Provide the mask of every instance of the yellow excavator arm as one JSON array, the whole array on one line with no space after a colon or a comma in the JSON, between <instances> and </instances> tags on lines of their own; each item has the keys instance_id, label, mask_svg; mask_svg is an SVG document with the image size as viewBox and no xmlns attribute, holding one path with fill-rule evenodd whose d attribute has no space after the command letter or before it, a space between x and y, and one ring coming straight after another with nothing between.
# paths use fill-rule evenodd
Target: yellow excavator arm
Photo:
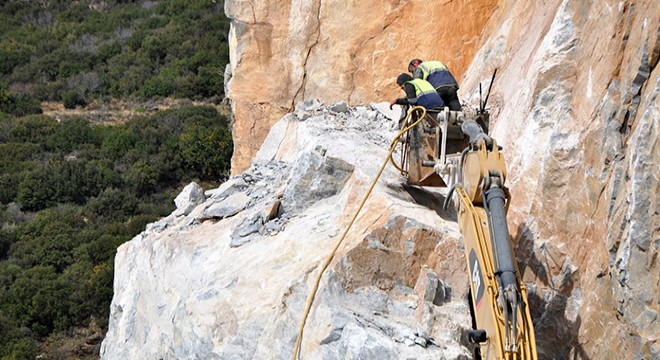
<instances>
[{"instance_id":1,"label":"yellow excavator arm","mask_svg":"<svg viewBox=\"0 0 660 360\"><path fill-rule=\"evenodd\" d=\"M446 110L436 114L415 108L410 111L412 122L419 125L410 125L407 138L403 145L401 164L402 173L407 176L409 184L428 186L449 186L451 189L447 197L446 206L455 194L459 226L463 237L470 284L470 298L473 323L473 328L468 334L468 339L475 344L475 359L530 360L537 359L534 331L527 298L527 291L521 279L515 259L507 225L506 214L510 198L508 191L504 185L506 178L506 169L503 155L495 140L487 136L488 116L484 104L478 112L472 115Z\"/></svg>"},{"instance_id":2,"label":"yellow excavator arm","mask_svg":"<svg viewBox=\"0 0 660 360\"><path fill-rule=\"evenodd\" d=\"M467 334L470 341L478 345L474 356L486 359L524 360L537 358L533 326L529 309L526 289L521 280L511 245L506 218L506 212L509 199L508 192L504 186L506 175L504 159L496 142L481 132L470 134L470 146L462 153L458 181L454 188L457 199L458 221L463 237L470 284L471 301L474 329ZM464 129L471 126L473 131L479 126L467 120L463 125Z\"/></svg>"}]
</instances>

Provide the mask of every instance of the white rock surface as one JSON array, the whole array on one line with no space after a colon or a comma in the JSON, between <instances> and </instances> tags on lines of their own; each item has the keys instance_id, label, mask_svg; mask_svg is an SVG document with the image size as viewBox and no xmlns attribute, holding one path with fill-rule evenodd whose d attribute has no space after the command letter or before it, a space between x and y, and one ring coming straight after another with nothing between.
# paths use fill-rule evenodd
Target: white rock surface
<instances>
[{"instance_id":1,"label":"white rock surface","mask_svg":"<svg viewBox=\"0 0 660 360\"><path fill-rule=\"evenodd\" d=\"M177 216L188 215L196 206L204 202L205 196L203 189L196 182L190 182L174 200L175 204L177 208L173 215Z\"/></svg>"},{"instance_id":2,"label":"white rock surface","mask_svg":"<svg viewBox=\"0 0 660 360\"><path fill-rule=\"evenodd\" d=\"M168 216L120 247L115 260L115 281L109 328L101 350L102 359L290 359L305 302L323 260L329 255L386 157L396 123L369 107L364 106L340 113L315 106L301 114L304 121L295 116L284 116L265 144L278 144L277 149L264 147L250 169L236 177L220 191L210 192L210 197L187 216ZM302 348L302 359L382 358L387 359L464 359L470 352L461 342L461 333L471 324L465 297L465 280L450 280L452 272L465 270L458 244L459 235L451 214L435 212L444 197L436 192L405 190L401 176L389 165L325 275L306 325ZM454 291L441 305L433 305L433 296L414 290L420 273L428 274L430 269ZM207 216L236 196L241 199L232 216ZM327 164L322 167L310 166L296 176L298 163L312 154L312 164ZM341 164L348 176L332 181L332 164ZM317 197L301 196L301 182L318 189ZM239 184L239 191L225 197L220 195ZM295 204L285 195L290 193L296 200Z\"/></svg>"}]
</instances>

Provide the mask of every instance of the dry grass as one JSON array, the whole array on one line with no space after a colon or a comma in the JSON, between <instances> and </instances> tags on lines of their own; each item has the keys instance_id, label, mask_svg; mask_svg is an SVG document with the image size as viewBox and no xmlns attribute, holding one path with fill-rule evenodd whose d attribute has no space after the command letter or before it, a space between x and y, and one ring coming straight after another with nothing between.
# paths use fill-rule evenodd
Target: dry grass
<instances>
[{"instance_id":1,"label":"dry grass","mask_svg":"<svg viewBox=\"0 0 660 360\"><path fill-rule=\"evenodd\" d=\"M154 100L143 102L134 102L119 100L112 100L108 102L103 102L95 101L84 107L80 107L73 109L65 109L62 103L54 102L43 102L41 105L44 114L52 117L59 121L69 118L76 117L80 117L85 119L96 125L102 125L121 124L131 119L142 116L149 116L159 111L192 105L199 106L214 106L220 114L228 115L231 111L228 105L208 102L193 101L185 99L167 99Z\"/></svg>"}]
</instances>

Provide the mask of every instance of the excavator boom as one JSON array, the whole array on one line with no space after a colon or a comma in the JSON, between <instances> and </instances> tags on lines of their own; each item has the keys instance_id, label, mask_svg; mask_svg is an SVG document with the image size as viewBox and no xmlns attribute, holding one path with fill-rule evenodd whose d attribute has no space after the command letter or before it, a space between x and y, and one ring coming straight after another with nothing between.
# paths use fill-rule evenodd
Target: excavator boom
<instances>
[{"instance_id":1,"label":"excavator boom","mask_svg":"<svg viewBox=\"0 0 660 360\"><path fill-rule=\"evenodd\" d=\"M520 278L510 240L506 219L506 209L508 201L508 190L503 186L506 174L503 157L495 141L483 136L470 142L470 146L464 154L461 169L461 177L454 190L458 199L458 221L463 237L470 283L471 297L475 328L468 337L477 345L476 357L486 359L537 359L534 333L528 306L526 289Z\"/></svg>"},{"instance_id":2,"label":"excavator boom","mask_svg":"<svg viewBox=\"0 0 660 360\"><path fill-rule=\"evenodd\" d=\"M418 125L408 131L408 139L404 146L401 163L409 184L428 186L447 186L451 188L447 200L454 194L458 217L458 223L463 237L470 285L470 297L473 320L473 328L467 336L475 346L475 359L536 360L537 356L534 331L527 298L527 291L520 277L509 235L506 216L510 195L505 185L506 173L504 158L498 143L484 132L488 125L488 114L485 110L485 104L480 104L480 109L472 115L446 110L437 114L423 112L424 119L413 119Z\"/></svg>"}]
</instances>

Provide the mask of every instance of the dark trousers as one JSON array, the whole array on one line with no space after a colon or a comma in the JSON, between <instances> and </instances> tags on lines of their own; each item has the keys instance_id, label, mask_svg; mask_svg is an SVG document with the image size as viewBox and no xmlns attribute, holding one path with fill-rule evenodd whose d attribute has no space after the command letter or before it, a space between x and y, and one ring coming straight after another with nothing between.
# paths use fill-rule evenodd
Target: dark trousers
<instances>
[{"instance_id":1,"label":"dark trousers","mask_svg":"<svg viewBox=\"0 0 660 360\"><path fill-rule=\"evenodd\" d=\"M455 111L461 111L462 108L459 99L457 95L457 88L454 86L442 86L436 89L437 92L441 97L445 104L450 110Z\"/></svg>"},{"instance_id":2,"label":"dark trousers","mask_svg":"<svg viewBox=\"0 0 660 360\"><path fill-rule=\"evenodd\" d=\"M402 105L401 113L400 118L398 124L398 129L403 129L404 122L407 116L408 110L409 112L410 106L408 105Z\"/></svg>"}]
</instances>

